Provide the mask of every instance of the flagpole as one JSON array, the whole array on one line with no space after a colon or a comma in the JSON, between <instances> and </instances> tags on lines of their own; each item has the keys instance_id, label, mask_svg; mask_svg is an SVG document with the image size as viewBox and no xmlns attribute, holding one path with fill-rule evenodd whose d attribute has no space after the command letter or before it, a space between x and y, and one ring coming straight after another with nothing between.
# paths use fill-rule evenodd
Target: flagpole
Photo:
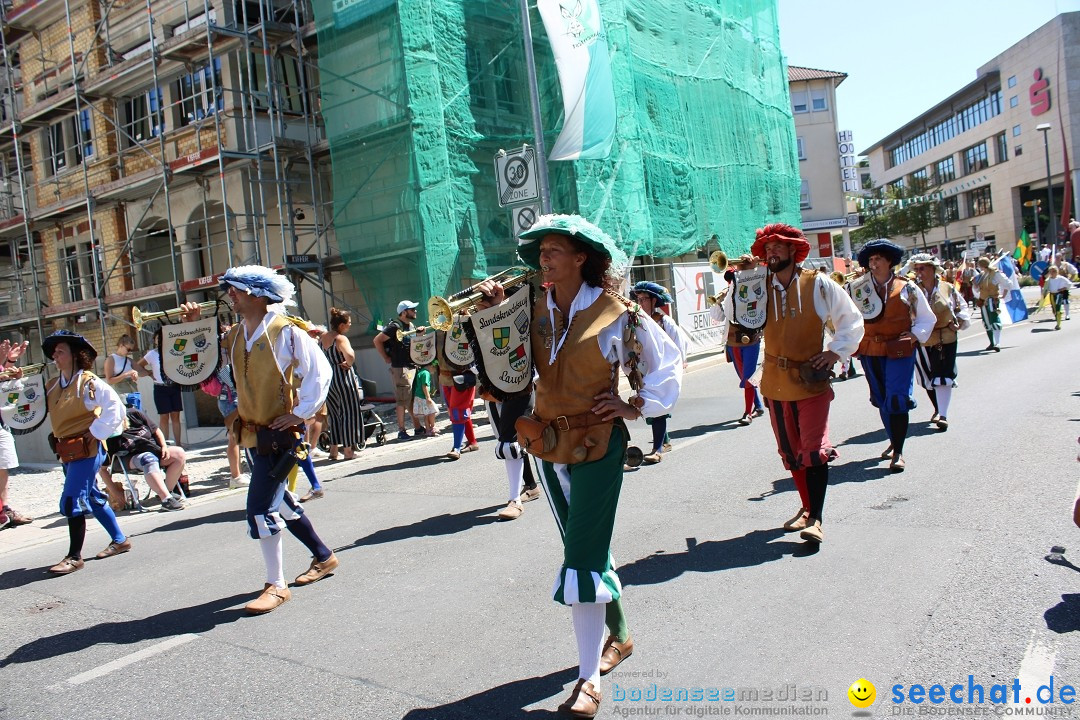
<instances>
[{"instance_id":1,"label":"flagpole","mask_svg":"<svg viewBox=\"0 0 1080 720\"><path fill-rule=\"evenodd\" d=\"M547 153L544 139L536 68L534 54L528 0L520 0L525 56L530 96L534 137L534 144L537 155L537 161L536 166L538 175L541 207L541 213L546 214L551 213L551 203L548 179Z\"/></svg>"}]
</instances>

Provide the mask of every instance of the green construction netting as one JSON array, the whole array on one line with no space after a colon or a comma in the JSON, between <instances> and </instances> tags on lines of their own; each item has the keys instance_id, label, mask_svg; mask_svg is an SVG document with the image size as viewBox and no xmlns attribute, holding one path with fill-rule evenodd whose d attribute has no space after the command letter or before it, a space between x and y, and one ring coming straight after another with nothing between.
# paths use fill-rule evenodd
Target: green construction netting
<instances>
[{"instance_id":1,"label":"green construction netting","mask_svg":"<svg viewBox=\"0 0 1080 720\"><path fill-rule=\"evenodd\" d=\"M451 292L515 261L509 209L498 207L493 166L495 152L531 142L532 133L518 2L499 0L314 0L319 46L321 101L333 162L334 231L344 259L374 315L388 320L398 300ZM553 210L578 213L598 222L631 254L667 257L693 252L715 237L721 248L736 254L748 249L755 228L771 221L799 221L799 177L786 71L779 46L776 0L684 0L666 5L652 0L599 0L608 38L620 118L611 157L603 160L553 163L549 171ZM549 148L561 127L562 103L555 68L539 16L533 8L532 21L546 139Z\"/></svg>"}]
</instances>

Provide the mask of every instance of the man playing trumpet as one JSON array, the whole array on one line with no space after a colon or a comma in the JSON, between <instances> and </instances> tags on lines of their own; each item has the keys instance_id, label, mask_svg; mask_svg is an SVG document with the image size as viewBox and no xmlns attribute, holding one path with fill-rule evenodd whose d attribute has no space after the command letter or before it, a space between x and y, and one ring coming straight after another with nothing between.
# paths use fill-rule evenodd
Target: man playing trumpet
<instances>
[{"instance_id":1,"label":"man playing trumpet","mask_svg":"<svg viewBox=\"0 0 1080 720\"><path fill-rule=\"evenodd\" d=\"M734 286L734 276L732 272L732 281L719 300L710 309L711 317L718 322L729 321L725 352L727 361L733 365L739 377L739 386L744 392L744 414L738 421L740 425L750 425L754 418L765 414L757 385L753 379L756 373L759 361L762 333L761 329L748 329L737 324L734 320L732 290ZM748 253L742 255L734 261L735 270L739 272L751 270L758 265L758 260L752 255Z\"/></svg>"}]
</instances>

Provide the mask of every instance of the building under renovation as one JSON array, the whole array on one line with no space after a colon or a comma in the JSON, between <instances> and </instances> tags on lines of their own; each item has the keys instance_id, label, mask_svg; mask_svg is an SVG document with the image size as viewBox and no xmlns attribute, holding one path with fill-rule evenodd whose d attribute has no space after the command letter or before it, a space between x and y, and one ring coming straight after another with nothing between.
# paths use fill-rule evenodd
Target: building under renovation
<instances>
[{"instance_id":1,"label":"building under renovation","mask_svg":"<svg viewBox=\"0 0 1080 720\"><path fill-rule=\"evenodd\" d=\"M375 323L389 319L398 300L444 295L515 262L509 209L498 206L493 168L494 154L533 141L519 3L492 0L4 0L0 87L0 333L28 338L36 361L40 338L58 327L77 327L105 354L130 327L132 305L145 312L215 297L216 276L235 263L285 266L300 287L301 314L322 321L330 305L352 309L362 372L381 379L364 351ZM799 183L786 73L779 48L775 0L701 0L668 5L636 0L601 0L620 120L608 159L551 164L552 204L558 212L580 212L608 230L632 254L643 258L683 256L718 247L741 253L764 221L798 221ZM544 130L550 144L561 126L562 106L558 80L542 25L532 10Z\"/></svg>"}]
</instances>

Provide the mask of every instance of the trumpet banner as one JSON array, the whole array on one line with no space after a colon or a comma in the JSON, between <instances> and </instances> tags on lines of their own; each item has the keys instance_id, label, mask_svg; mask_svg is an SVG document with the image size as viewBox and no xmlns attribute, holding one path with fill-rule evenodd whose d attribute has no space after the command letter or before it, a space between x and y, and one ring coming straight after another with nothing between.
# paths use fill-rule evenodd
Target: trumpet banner
<instances>
[{"instance_id":1,"label":"trumpet banner","mask_svg":"<svg viewBox=\"0 0 1080 720\"><path fill-rule=\"evenodd\" d=\"M466 368L474 363L473 349L465 332L461 316L455 316L450 330L445 333L443 354L450 363L461 368Z\"/></svg>"},{"instance_id":2,"label":"trumpet banner","mask_svg":"<svg viewBox=\"0 0 1080 720\"><path fill-rule=\"evenodd\" d=\"M411 340L409 345L410 359L418 366L428 365L436 359L436 331L433 329L428 329L424 333L415 335Z\"/></svg>"},{"instance_id":3,"label":"trumpet banner","mask_svg":"<svg viewBox=\"0 0 1080 720\"><path fill-rule=\"evenodd\" d=\"M485 388L500 402L529 389L533 378L533 363L531 343L531 330L533 295L533 288L530 283L516 289L503 304L474 312L464 327L473 350L479 378Z\"/></svg>"},{"instance_id":4,"label":"trumpet banner","mask_svg":"<svg viewBox=\"0 0 1080 720\"><path fill-rule=\"evenodd\" d=\"M2 390L4 401L0 408L0 415L13 434L17 436L31 433L43 424L47 416L47 409L44 373L24 377L21 381L13 381L0 387L10 387L10 390Z\"/></svg>"},{"instance_id":5,"label":"trumpet banner","mask_svg":"<svg viewBox=\"0 0 1080 720\"><path fill-rule=\"evenodd\" d=\"M185 389L194 390L203 382L211 377L218 367L220 355L220 325L217 316L186 323L168 324L162 326L162 342L160 356L162 376Z\"/></svg>"}]
</instances>

